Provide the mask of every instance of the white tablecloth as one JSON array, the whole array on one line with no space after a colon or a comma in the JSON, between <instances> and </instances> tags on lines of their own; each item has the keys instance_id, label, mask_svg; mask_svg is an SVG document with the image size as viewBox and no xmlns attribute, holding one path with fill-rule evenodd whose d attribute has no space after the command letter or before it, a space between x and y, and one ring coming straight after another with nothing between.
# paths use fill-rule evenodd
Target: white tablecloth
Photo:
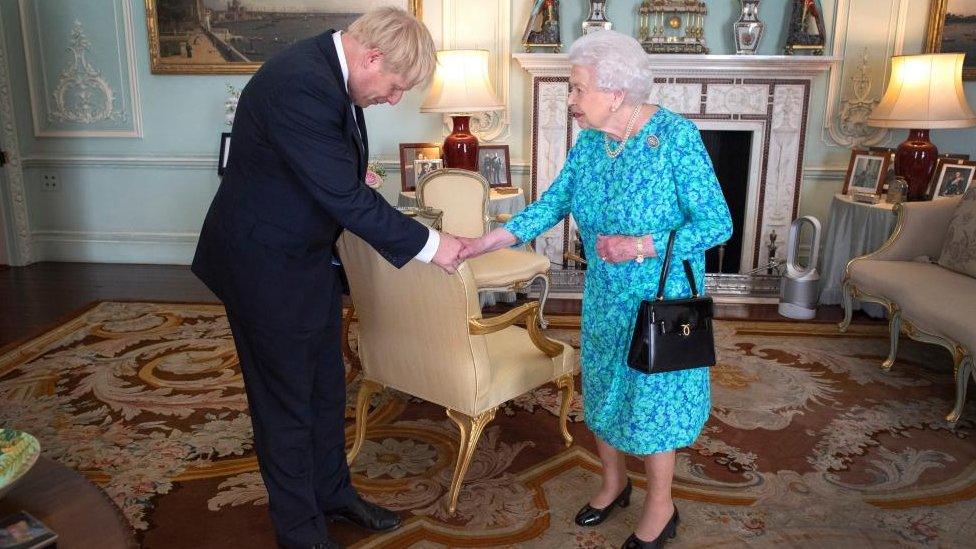
<instances>
[{"instance_id":1,"label":"white tablecloth","mask_svg":"<svg viewBox=\"0 0 976 549\"><path fill-rule=\"evenodd\" d=\"M514 214L525 208L525 200L523 190L518 188L518 193L504 194L491 190L489 200L489 215L508 214ZM479 301L482 307L493 305L498 302L513 302L517 299L515 292L484 292L479 292ZM414 191L401 191L398 198L398 206L417 206L416 195Z\"/></svg>"},{"instance_id":2,"label":"white tablecloth","mask_svg":"<svg viewBox=\"0 0 976 549\"><path fill-rule=\"evenodd\" d=\"M896 216L892 210L893 205L883 202L872 204L855 202L848 195L836 194L831 203L825 229L823 249L821 260L820 304L842 304L842 282L846 265L850 259L875 251L884 243L893 231L896 221ZM885 317L885 309L878 304L855 301L854 308L863 310L867 314L873 317Z\"/></svg>"}]
</instances>

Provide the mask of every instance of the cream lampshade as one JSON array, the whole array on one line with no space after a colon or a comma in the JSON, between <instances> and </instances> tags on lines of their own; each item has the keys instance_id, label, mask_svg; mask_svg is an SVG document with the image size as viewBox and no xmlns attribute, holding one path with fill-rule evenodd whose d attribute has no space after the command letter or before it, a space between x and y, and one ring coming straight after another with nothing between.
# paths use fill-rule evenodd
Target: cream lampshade
<instances>
[{"instance_id":1,"label":"cream lampshade","mask_svg":"<svg viewBox=\"0 0 976 549\"><path fill-rule=\"evenodd\" d=\"M945 53L898 56L893 57L890 78L881 101L868 117L867 124L874 127L901 128L910 129L909 138L898 146L895 161L895 174L908 180L908 200L923 199L935 168L938 150L929 140L929 129L963 128L976 125L976 115L968 105L962 85L962 72L964 53Z\"/></svg>"},{"instance_id":2,"label":"cream lampshade","mask_svg":"<svg viewBox=\"0 0 976 549\"><path fill-rule=\"evenodd\" d=\"M504 109L492 91L488 70L489 51L485 50L444 50L436 52L437 64L433 82L426 99L419 110L425 113L452 113L453 131L444 141L444 159L445 167L462 168L477 171L478 139L469 131L470 113L493 111Z\"/></svg>"}]
</instances>

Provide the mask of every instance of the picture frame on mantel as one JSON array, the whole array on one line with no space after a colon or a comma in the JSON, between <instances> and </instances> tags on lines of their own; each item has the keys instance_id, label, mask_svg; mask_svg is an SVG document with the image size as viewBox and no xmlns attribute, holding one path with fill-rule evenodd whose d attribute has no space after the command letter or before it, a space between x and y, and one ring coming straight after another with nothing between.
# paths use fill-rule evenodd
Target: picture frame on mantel
<instances>
[{"instance_id":1,"label":"picture frame on mantel","mask_svg":"<svg viewBox=\"0 0 976 549\"><path fill-rule=\"evenodd\" d=\"M964 80L976 80L976 16L976 0L931 0L925 43L924 53L965 53L962 76Z\"/></svg>"},{"instance_id":2,"label":"picture frame on mantel","mask_svg":"<svg viewBox=\"0 0 976 549\"><path fill-rule=\"evenodd\" d=\"M372 8L387 6L400 7L422 20L423 0L316 0L317 11L306 8L312 3L302 0L276 0L273 5L282 11L251 11L247 0L204 0L200 2L187 2L179 0L145 0L151 72L155 74L248 74L256 72L264 61L297 41L317 35L329 29L343 30L356 18ZM199 4L204 6L204 13L196 13Z\"/></svg>"}]
</instances>

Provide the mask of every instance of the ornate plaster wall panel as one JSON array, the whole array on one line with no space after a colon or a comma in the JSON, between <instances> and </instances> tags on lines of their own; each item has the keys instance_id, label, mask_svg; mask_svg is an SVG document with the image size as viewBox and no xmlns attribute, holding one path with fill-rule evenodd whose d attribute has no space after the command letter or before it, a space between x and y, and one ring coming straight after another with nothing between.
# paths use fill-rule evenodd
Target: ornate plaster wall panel
<instances>
[{"instance_id":1,"label":"ornate plaster wall panel","mask_svg":"<svg viewBox=\"0 0 976 549\"><path fill-rule=\"evenodd\" d=\"M504 110L487 113L478 113L472 117L472 130L482 141L503 140L510 136L510 106L509 93L511 50L511 2L507 0L481 0L474 2L467 0L443 0L443 49L483 49L489 51L489 74L497 98L505 106ZM452 123L449 116L445 116L445 130L450 133Z\"/></svg>"},{"instance_id":2,"label":"ornate plaster wall panel","mask_svg":"<svg viewBox=\"0 0 976 549\"><path fill-rule=\"evenodd\" d=\"M742 270L749 270L766 262L768 254L765 244L774 230L781 238L797 214L804 142L812 79L830 68L838 59L834 57L793 56L655 55L655 86L649 99L692 119L701 129L750 131L753 135L742 242L743 247ZM575 134L568 115L567 105L569 64L564 55L542 54L515 54L515 58L533 77L532 140L532 200L536 198L549 187L564 162ZM567 250L570 222L565 220L557 230L544 234L541 250L554 261L562 264L562 253Z\"/></svg>"},{"instance_id":3,"label":"ornate plaster wall panel","mask_svg":"<svg viewBox=\"0 0 976 549\"><path fill-rule=\"evenodd\" d=\"M891 57L902 52L906 25L909 0L838 0L835 20L833 54L844 60L831 71L828 86L826 115L824 119L823 140L829 145L848 147L870 146L885 142L890 134L889 130L871 127L866 124L867 117L879 101L884 91Z\"/></svg>"},{"instance_id":4,"label":"ornate plaster wall panel","mask_svg":"<svg viewBox=\"0 0 976 549\"><path fill-rule=\"evenodd\" d=\"M34 130L34 135L40 137L142 137L141 116L135 66L131 7L129 0L20 0L19 7Z\"/></svg>"},{"instance_id":5,"label":"ornate plaster wall panel","mask_svg":"<svg viewBox=\"0 0 976 549\"><path fill-rule=\"evenodd\" d=\"M32 263L34 254L29 223L18 135L15 122L7 47L0 47L0 145L7 155L7 164L5 168L10 208L10 226L13 231L14 248L10 256L10 264L20 266ZM0 44L6 44L5 26L2 14L0 12ZM0 200L4 199L0 192Z\"/></svg>"}]
</instances>

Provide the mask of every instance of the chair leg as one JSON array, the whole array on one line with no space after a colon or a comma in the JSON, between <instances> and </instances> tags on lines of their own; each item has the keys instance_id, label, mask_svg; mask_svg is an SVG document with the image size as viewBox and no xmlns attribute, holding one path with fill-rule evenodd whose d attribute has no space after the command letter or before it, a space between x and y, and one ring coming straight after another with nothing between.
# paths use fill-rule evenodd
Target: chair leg
<instances>
[{"instance_id":1,"label":"chair leg","mask_svg":"<svg viewBox=\"0 0 976 549\"><path fill-rule=\"evenodd\" d=\"M468 468L478 441L486 425L495 417L497 406L475 417L473 417L447 408L447 416L458 425L460 433L460 440L458 458L450 487L448 509L449 514L455 514L461 483Z\"/></svg>"},{"instance_id":2,"label":"chair leg","mask_svg":"<svg viewBox=\"0 0 976 549\"><path fill-rule=\"evenodd\" d=\"M954 372L956 380L956 401L953 410L947 415L946 419L953 427L960 418L965 404L969 379L971 373L976 379L976 374L973 367L973 356L967 353L957 352L954 357Z\"/></svg>"},{"instance_id":3,"label":"chair leg","mask_svg":"<svg viewBox=\"0 0 976 549\"><path fill-rule=\"evenodd\" d=\"M383 386L378 383L364 378L362 381L357 397L355 424L355 435L353 445L347 453L347 464L351 465L357 456L365 439L366 427L370 400L374 394L382 390Z\"/></svg>"},{"instance_id":4,"label":"chair leg","mask_svg":"<svg viewBox=\"0 0 976 549\"><path fill-rule=\"evenodd\" d=\"M897 352L901 327L901 312L899 308L893 305L889 309L889 331L890 343L889 354L882 366L883 370L887 371L891 369L896 359Z\"/></svg>"},{"instance_id":5,"label":"chair leg","mask_svg":"<svg viewBox=\"0 0 976 549\"><path fill-rule=\"evenodd\" d=\"M845 281L842 287L842 302L845 316L842 322L838 326L840 332L846 332L852 320L853 308L853 289L849 282Z\"/></svg>"},{"instance_id":6,"label":"chair leg","mask_svg":"<svg viewBox=\"0 0 976 549\"><path fill-rule=\"evenodd\" d=\"M550 280L548 275L541 275L543 286L540 298L540 304L538 314L541 329L547 329L548 324L544 316L544 310L550 289Z\"/></svg>"},{"instance_id":7,"label":"chair leg","mask_svg":"<svg viewBox=\"0 0 976 549\"><path fill-rule=\"evenodd\" d=\"M568 415L574 392L574 378L573 374L567 374L557 379L556 384L561 393L561 398L559 422L561 433L564 439L565 445L567 447L571 446L573 442L573 438L569 432L567 423L568 419Z\"/></svg>"},{"instance_id":8,"label":"chair leg","mask_svg":"<svg viewBox=\"0 0 976 549\"><path fill-rule=\"evenodd\" d=\"M341 346L344 357L349 361L353 368L357 368L361 366L357 353L353 352L349 344L349 334L352 322L355 315L355 310L353 306L351 306L344 311L342 321L343 322Z\"/></svg>"}]
</instances>

